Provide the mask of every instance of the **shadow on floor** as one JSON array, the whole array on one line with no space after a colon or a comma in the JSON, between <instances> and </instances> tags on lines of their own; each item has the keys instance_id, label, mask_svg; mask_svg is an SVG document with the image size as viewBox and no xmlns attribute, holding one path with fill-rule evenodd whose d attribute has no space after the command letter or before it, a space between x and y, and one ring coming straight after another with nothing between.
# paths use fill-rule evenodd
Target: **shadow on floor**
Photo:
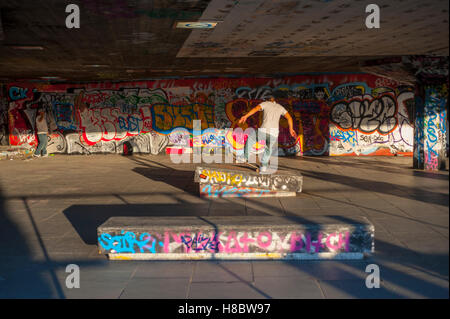
<instances>
[{"instance_id":1,"label":"shadow on floor","mask_svg":"<svg viewBox=\"0 0 450 319\"><path fill-rule=\"evenodd\" d=\"M372 170L375 172L384 172L403 175L412 176L422 177L426 178L442 180L447 180L449 179L448 175L441 173L448 172L448 169L434 173L415 169L413 169L412 164L412 157L410 165L399 165L392 168L392 162L386 163L379 160L365 158L361 161L357 161L353 159L345 159L339 158L340 162L332 159L319 156L307 157L309 156L304 156L300 158L295 158L295 160L303 161L311 163L318 163L329 166L337 166L355 168L361 168L367 170Z\"/></svg>"},{"instance_id":2,"label":"shadow on floor","mask_svg":"<svg viewBox=\"0 0 450 319\"><path fill-rule=\"evenodd\" d=\"M295 169L301 172L303 176L326 182L331 182L348 186L361 189L361 190L396 196L412 200L415 200L448 207L448 194L435 192L425 189L420 185L413 187L404 186L382 181L377 181L356 177L352 177L325 172L321 172L307 171L303 169ZM284 166L278 166L283 169L293 169L295 168Z\"/></svg>"},{"instance_id":3,"label":"shadow on floor","mask_svg":"<svg viewBox=\"0 0 450 319\"><path fill-rule=\"evenodd\" d=\"M0 253L1 257L0 262L0 298L39 298L52 297L65 298L64 293L55 273L52 263L35 222L25 198L23 202L26 208L26 216L31 224L32 230L31 234L25 234L19 225L11 219L0 189ZM37 240L39 248L43 256L43 262L38 262L34 259L36 254L28 244L35 236ZM44 265L45 271L42 273L42 265Z\"/></svg>"},{"instance_id":4,"label":"shadow on floor","mask_svg":"<svg viewBox=\"0 0 450 319\"><path fill-rule=\"evenodd\" d=\"M190 171L185 171L169 169L165 168L145 167L136 167L131 170L154 181L159 182L163 182L167 184L177 188L182 191L188 193L192 195L199 196L199 188L197 183L194 183L194 172Z\"/></svg>"},{"instance_id":5,"label":"shadow on floor","mask_svg":"<svg viewBox=\"0 0 450 319\"><path fill-rule=\"evenodd\" d=\"M195 216L208 216L209 203L204 204L193 204L189 205L177 204L135 204L113 205L73 205L63 211L63 213L73 226L83 241L89 245L97 245L97 228L112 217L160 217Z\"/></svg>"}]
</instances>

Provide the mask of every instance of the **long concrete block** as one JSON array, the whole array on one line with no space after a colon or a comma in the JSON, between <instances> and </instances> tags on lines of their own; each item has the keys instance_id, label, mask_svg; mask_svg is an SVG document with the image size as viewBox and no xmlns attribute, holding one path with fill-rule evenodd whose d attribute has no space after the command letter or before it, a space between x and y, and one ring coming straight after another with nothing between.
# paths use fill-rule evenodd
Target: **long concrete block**
<instances>
[{"instance_id":1,"label":"long concrete block","mask_svg":"<svg viewBox=\"0 0 450 319\"><path fill-rule=\"evenodd\" d=\"M374 227L365 217L356 217L349 221L340 221L338 217L315 217L306 219L291 217L259 216L238 216L192 217L113 217L97 228L99 253L108 255L109 259L143 260L240 259L362 259L364 255L374 252Z\"/></svg>"},{"instance_id":2,"label":"long concrete block","mask_svg":"<svg viewBox=\"0 0 450 319\"><path fill-rule=\"evenodd\" d=\"M205 197L244 197L293 196L302 191L303 177L298 171L280 171L275 174L260 174L247 170L229 169L214 167L197 167L195 171L194 181L199 183L200 196Z\"/></svg>"}]
</instances>

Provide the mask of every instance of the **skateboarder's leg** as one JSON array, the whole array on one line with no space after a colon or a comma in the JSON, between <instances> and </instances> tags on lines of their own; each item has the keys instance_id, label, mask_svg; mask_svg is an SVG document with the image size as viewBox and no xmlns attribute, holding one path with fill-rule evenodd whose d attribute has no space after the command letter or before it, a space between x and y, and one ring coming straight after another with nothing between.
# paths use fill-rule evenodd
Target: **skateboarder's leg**
<instances>
[{"instance_id":1,"label":"skateboarder's leg","mask_svg":"<svg viewBox=\"0 0 450 319\"><path fill-rule=\"evenodd\" d=\"M261 167L260 171L263 172L267 171L267 169L269 165L269 161L273 162L273 157L271 161L271 155L277 156L278 154L277 150L278 144L277 142L279 137L271 134L267 134L265 137L265 141L266 143L263 155L261 161ZM276 167L273 168L276 170ZM277 158L276 161L277 163Z\"/></svg>"},{"instance_id":2,"label":"skateboarder's leg","mask_svg":"<svg viewBox=\"0 0 450 319\"><path fill-rule=\"evenodd\" d=\"M253 161L250 160L251 153L251 149L256 142L256 134L249 134L246 142L244 148L244 157L247 162L250 162L253 163L257 161L253 160L254 159L256 159L256 157L252 157L252 158Z\"/></svg>"}]
</instances>

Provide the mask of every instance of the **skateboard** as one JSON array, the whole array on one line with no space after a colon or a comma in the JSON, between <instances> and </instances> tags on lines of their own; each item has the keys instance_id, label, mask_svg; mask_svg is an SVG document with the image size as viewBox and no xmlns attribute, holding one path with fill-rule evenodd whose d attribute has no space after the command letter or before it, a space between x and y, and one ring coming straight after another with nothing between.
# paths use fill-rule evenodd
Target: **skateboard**
<instances>
[{"instance_id":1,"label":"skateboard","mask_svg":"<svg viewBox=\"0 0 450 319\"><path fill-rule=\"evenodd\" d=\"M245 162L239 162L238 158L237 158L235 153L231 153L233 154L233 157L237 164L242 164L247 166L253 169L258 173L259 173L259 166L255 164L250 163L246 160Z\"/></svg>"},{"instance_id":2,"label":"skateboard","mask_svg":"<svg viewBox=\"0 0 450 319\"><path fill-rule=\"evenodd\" d=\"M259 173L259 166L255 165L257 164L252 164L250 163L246 162L241 164L245 164L251 168L255 169L256 172Z\"/></svg>"}]
</instances>

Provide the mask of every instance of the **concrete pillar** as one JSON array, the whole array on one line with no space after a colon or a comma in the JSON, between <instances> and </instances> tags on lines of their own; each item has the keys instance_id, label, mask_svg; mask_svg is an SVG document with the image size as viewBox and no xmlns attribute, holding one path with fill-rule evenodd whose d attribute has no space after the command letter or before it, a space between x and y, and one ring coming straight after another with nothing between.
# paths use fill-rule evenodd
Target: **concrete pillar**
<instances>
[{"instance_id":1,"label":"concrete pillar","mask_svg":"<svg viewBox=\"0 0 450 319\"><path fill-rule=\"evenodd\" d=\"M447 142L447 119L448 97L448 83L428 84L419 83L416 88L415 119L414 150L414 162L413 167L417 169L424 169L429 171L446 170Z\"/></svg>"}]
</instances>

